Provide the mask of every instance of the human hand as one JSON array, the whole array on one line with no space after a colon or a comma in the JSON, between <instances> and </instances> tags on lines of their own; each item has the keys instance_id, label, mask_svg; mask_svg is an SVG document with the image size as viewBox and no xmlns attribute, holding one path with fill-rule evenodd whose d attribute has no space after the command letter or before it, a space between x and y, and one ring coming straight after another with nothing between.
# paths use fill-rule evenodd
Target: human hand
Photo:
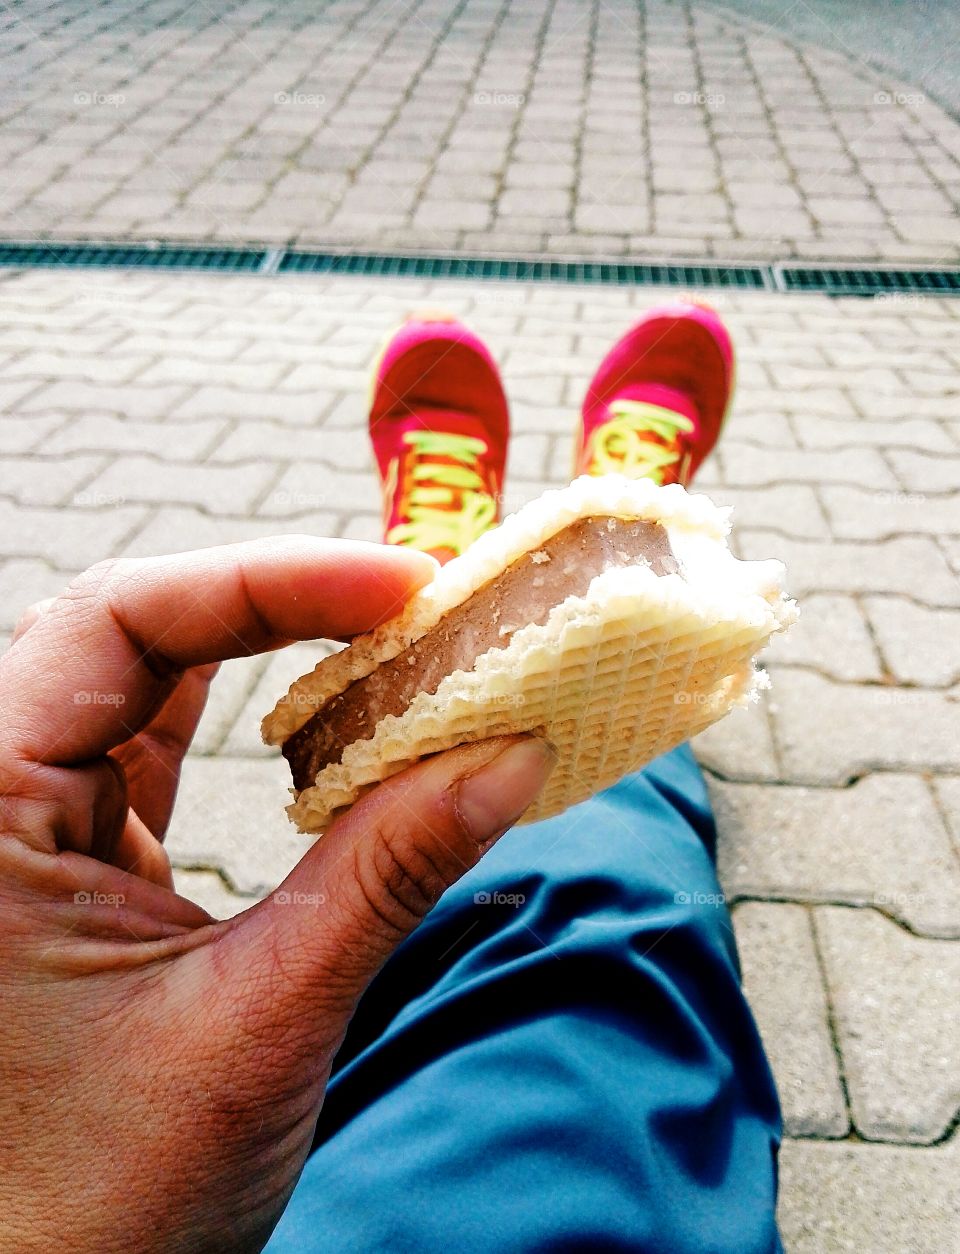
<instances>
[{"instance_id":1,"label":"human hand","mask_svg":"<svg viewBox=\"0 0 960 1254\"><path fill-rule=\"evenodd\" d=\"M280 1215L306 1157L332 1061L360 996L382 964L443 893L533 800L553 765L550 749L531 738L500 738L436 755L369 792L312 847L281 887L289 897L323 905L284 906L282 892L224 923L175 894L163 845L183 760L219 660L269 650L295 640L352 635L384 620L434 572L429 560L407 549L285 537L164 558L102 564L83 575L60 597L25 616L10 650L0 661L0 994L0 1248L23 1251L69 1248L75 1252L260 1250Z\"/></svg>"}]
</instances>

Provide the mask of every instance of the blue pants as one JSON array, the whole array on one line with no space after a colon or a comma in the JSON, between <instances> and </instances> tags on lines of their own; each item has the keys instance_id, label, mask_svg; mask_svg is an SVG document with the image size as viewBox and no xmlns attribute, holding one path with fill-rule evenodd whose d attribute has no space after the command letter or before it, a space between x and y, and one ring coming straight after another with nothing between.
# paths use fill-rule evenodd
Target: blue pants
<instances>
[{"instance_id":1,"label":"blue pants","mask_svg":"<svg viewBox=\"0 0 960 1254\"><path fill-rule=\"evenodd\" d=\"M391 959L364 996L335 1065L311 1155L267 1253L444 1254L630 1250L671 1254L764 1254L781 1249L774 1219L780 1117L775 1088L752 1017L741 992L734 939L713 866L714 828L702 776L686 745L559 818L511 831L451 890Z\"/></svg>"}]
</instances>

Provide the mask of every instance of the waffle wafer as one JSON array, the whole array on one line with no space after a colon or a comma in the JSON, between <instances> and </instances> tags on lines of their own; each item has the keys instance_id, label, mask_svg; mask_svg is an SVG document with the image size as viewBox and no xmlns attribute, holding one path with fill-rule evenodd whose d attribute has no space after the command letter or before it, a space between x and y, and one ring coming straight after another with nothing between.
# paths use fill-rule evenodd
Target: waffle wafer
<instances>
[{"instance_id":1,"label":"waffle wafer","mask_svg":"<svg viewBox=\"0 0 960 1254\"><path fill-rule=\"evenodd\" d=\"M707 727L736 705L754 699L765 678L754 665L755 653L796 618L796 607L783 595L783 566L778 562L740 562L727 549L728 514L703 496L614 475L577 480L566 489L546 493L482 537L461 557L449 563L397 616L298 680L263 723L264 740L282 745L300 779L287 812L303 832L318 833L368 788L429 754L489 736L529 731L551 740L560 755L546 789L520 821L528 822L558 814ZM561 596L540 609L539 621L503 624L493 647L483 647L470 666L431 676L428 655L441 656L445 646L462 653L473 606L489 617L492 591L508 606L508 590L522 584L529 611L531 589L551 561L550 575L582 583L578 594ZM387 708L383 690L405 681L404 662L423 683L396 711L366 719L366 706ZM670 553L634 559L621 548L640 524ZM588 540L604 558L598 574L583 570ZM362 734L332 742L330 727L360 728ZM579 547L564 549L565 538L583 534ZM489 646L489 626L477 638ZM321 744L320 769L312 771Z\"/></svg>"}]
</instances>

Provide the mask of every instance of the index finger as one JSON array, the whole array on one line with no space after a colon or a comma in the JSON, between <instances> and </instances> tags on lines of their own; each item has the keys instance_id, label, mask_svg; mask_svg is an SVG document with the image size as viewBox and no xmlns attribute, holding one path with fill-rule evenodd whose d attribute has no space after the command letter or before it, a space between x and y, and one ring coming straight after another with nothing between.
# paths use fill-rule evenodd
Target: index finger
<instances>
[{"instance_id":1,"label":"index finger","mask_svg":"<svg viewBox=\"0 0 960 1254\"><path fill-rule=\"evenodd\" d=\"M187 667L270 650L292 641L357 634L392 616L416 589L431 579L437 567L431 559L412 550L358 542L284 536L165 557L105 563L85 573L35 621L0 662L0 696L5 712L0 751L20 758L56 765L72 765L104 754L140 730L164 700L180 672Z\"/></svg>"}]
</instances>

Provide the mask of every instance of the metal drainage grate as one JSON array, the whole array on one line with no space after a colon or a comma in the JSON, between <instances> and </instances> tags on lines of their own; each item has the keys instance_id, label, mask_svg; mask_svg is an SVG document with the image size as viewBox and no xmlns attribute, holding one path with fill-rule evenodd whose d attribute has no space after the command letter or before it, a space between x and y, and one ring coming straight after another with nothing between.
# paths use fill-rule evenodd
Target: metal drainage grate
<instances>
[{"instance_id":1,"label":"metal drainage grate","mask_svg":"<svg viewBox=\"0 0 960 1254\"><path fill-rule=\"evenodd\" d=\"M829 295L875 297L879 295L898 293L939 296L960 295L960 269L889 269L846 267L787 266L781 263L773 267L775 281L781 290L789 292L815 292Z\"/></svg>"},{"instance_id":2,"label":"metal drainage grate","mask_svg":"<svg viewBox=\"0 0 960 1254\"><path fill-rule=\"evenodd\" d=\"M752 265L694 261L652 262L524 259L421 254L337 253L277 247L111 243L10 242L0 242L0 268L67 268L225 272L266 275L348 275L506 281L550 282L630 286L667 286L820 293L835 296L874 297L897 294L960 296L960 268L871 268L852 266L818 266L784 262Z\"/></svg>"},{"instance_id":3,"label":"metal drainage grate","mask_svg":"<svg viewBox=\"0 0 960 1254\"><path fill-rule=\"evenodd\" d=\"M451 278L519 281L549 281L582 284L691 286L703 288L730 287L757 290L771 286L764 267L715 263L648 263L510 259L476 257L419 255L345 254L289 250L281 258L276 272L283 274L321 274L384 275L426 278Z\"/></svg>"},{"instance_id":4,"label":"metal drainage grate","mask_svg":"<svg viewBox=\"0 0 960 1254\"><path fill-rule=\"evenodd\" d=\"M34 244L0 243L0 266L21 267L161 269L168 270L205 270L255 273L261 268L267 255L265 250L242 247L166 246L99 244Z\"/></svg>"}]
</instances>

